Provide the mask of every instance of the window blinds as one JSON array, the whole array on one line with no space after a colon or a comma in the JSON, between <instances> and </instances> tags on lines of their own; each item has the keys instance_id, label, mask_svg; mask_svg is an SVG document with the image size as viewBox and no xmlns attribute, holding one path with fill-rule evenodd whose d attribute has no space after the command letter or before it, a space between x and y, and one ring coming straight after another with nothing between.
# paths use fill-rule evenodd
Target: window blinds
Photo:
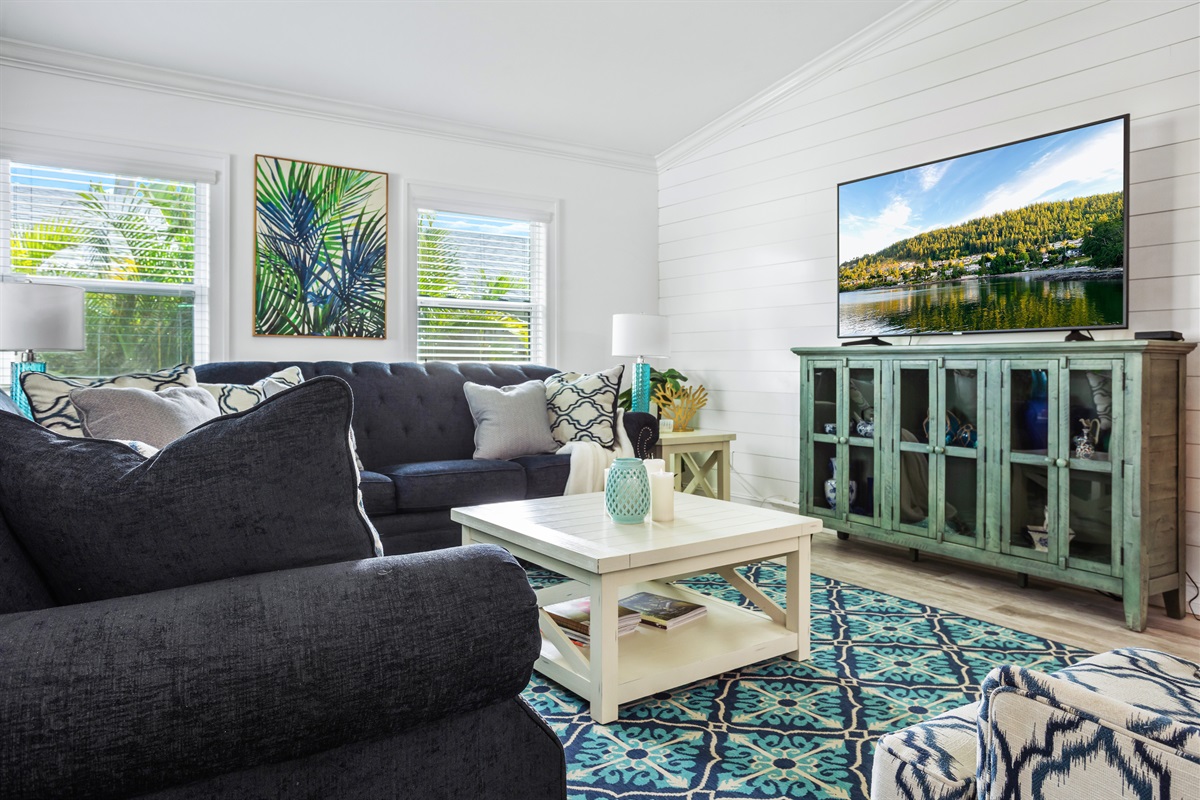
<instances>
[{"instance_id":1,"label":"window blinds","mask_svg":"<svg viewBox=\"0 0 1200 800\"><path fill-rule=\"evenodd\" d=\"M46 282L63 282L86 289L86 350L81 353L41 353L52 371L72 374L103 375L150 370L203 360L208 350L208 188L207 184L0 161L0 256L7 255L12 274ZM0 364L0 382L7 383L7 364Z\"/></svg>"},{"instance_id":2,"label":"window blinds","mask_svg":"<svg viewBox=\"0 0 1200 800\"><path fill-rule=\"evenodd\" d=\"M419 208L417 238L418 290L417 356L424 360L475 361L521 363L545 360L546 223L537 220L500 218Z\"/></svg>"}]
</instances>

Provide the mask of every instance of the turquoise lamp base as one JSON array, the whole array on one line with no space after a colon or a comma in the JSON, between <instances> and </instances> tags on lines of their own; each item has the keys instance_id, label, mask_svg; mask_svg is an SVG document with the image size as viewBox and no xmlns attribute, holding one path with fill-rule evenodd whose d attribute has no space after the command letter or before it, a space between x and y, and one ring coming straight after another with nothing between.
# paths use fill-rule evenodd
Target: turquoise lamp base
<instances>
[{"instance_id":1,"label":"turquoise lamp base","mask_svg":"<svg viewBox=\"0 0 1200 800\"><path fill-rule=\"evenodd\" d=\"M21 386L21 374L28 372L34 372L45 373L47 363L38 361L19 361L13 363L11 370L12 380L11 393L13 402L25 417L32 419L32 412L28 399Z\"/></svg>"},{"instance_id":2,"label":"turquoise lamp base","mask_svg":"<svg viewBox=\"0 0 1200 800\"><path fill-rule=\"evenodd\" d=\"M631 392L631 411L649 413L651 370L650 364L644 361L639 361L634 364L634 371Z\"/></svg>"}]
</instances>

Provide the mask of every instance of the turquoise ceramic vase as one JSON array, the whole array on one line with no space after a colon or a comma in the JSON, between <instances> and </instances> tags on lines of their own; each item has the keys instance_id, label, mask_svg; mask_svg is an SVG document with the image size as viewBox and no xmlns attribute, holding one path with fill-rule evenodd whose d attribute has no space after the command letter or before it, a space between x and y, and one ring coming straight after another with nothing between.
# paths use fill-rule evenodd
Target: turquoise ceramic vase
<instances>
[{"instance_id":1,"label":"turquoise ceramic vase","mask_svg":"<svg viewBox=\"0 0 1200 800\"><path fill-rule=\"evenodd\" d=\"M615 523L628 524L637 524L642 523L651 506L651 499L648 475L642 460L635 458L617 458L610 469L605 489L605 503L607 511Z\"/></svg>"}]
</instances>

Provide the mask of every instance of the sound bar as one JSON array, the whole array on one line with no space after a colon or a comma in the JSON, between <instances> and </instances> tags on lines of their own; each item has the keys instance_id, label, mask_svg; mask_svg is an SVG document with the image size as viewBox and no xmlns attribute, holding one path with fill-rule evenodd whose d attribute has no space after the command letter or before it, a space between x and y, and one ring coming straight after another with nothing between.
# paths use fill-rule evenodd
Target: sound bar
<instances>
[{"instance_id":1,"label":"sound bar","mask_svg":"<svg viewBox=\"0 0 1200 800\"><path fill-rule=\"evenodd\" d=\"M1149 340L1160 340L1183 341L1183 337L1181 333L1177 331L1137 331L1134 335L1134 339Z\"/></svg>"}]
</instances>

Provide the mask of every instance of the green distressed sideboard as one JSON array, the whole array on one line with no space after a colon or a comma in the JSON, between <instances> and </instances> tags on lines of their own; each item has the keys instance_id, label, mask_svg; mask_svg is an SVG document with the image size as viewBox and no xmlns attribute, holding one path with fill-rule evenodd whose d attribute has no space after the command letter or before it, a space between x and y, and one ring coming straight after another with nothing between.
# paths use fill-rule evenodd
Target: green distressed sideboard
<instances>
[{"instance_id":1,"label":"green distressed sideboard","mask_svg":"<svg viewBox=\"0 0 1200 800\"><path fill-rule=\"evenodd\" d=\"M1149 595L1162 593L1168 613L1178 619L1184 614L1184 474L1186 357L1195 344L1144 340L1086 342L827 348L792 348L800 360L800 502L802 513L819 518L842 538L857 535L922 551L1016 571L1024 582L1030 575L1121 595L1129 628L1145 629Z\"/></svg>"}]
</instances>

